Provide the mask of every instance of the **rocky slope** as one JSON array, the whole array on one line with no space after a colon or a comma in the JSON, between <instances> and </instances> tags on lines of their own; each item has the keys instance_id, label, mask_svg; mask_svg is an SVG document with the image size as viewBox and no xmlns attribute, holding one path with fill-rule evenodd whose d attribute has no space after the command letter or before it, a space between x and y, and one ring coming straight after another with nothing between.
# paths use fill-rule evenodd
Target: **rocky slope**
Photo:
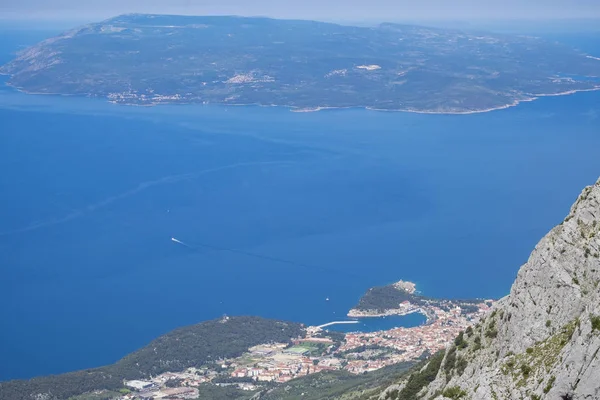
<instances>
[{"instance_id":1,"label":"rocky slope","mask_svg":"<svg viewBox=\"0 0 600 400\"><path fill-rule=\"evenodd\" d=\"M600 399L600 180L594 185L586 188L579 197L564 222L549 232L537 245L526 264L521 268L508 296L498 302L491 313L471 330L458 337L446 351L433 379L425 380L417 390L411 389L418 377L387 389L379 398L414 399L555 399Z\"/></svg>"}]
</instances>

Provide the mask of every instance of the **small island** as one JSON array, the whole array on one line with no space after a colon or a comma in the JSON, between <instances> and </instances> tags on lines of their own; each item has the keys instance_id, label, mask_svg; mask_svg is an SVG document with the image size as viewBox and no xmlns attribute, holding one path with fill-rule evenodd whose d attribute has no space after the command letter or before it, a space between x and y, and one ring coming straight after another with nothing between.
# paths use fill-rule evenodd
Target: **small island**
<instances>
[{"instance_id":1,"label":"small island","mask_svg":"<svg viewBox=\"0 0 600 400\"><path fill-rule=\"evenodd\" d=\"M502 109L543 96L553 96L600 89L598 55L589 55L561 44L530 37L386 23L371 27L350 26L319 22L236 17L151 15L132 14L86 25L44 41L20 52L15 59L0 68L0 74L9 75L8 85L27 93L73 95L102 98L117 104L142 105L197 103L206 104L284 106L294 111L317 111L326 109L358 107L377 110L451 114L465 114Z\"/></svg>"}]
</instances>

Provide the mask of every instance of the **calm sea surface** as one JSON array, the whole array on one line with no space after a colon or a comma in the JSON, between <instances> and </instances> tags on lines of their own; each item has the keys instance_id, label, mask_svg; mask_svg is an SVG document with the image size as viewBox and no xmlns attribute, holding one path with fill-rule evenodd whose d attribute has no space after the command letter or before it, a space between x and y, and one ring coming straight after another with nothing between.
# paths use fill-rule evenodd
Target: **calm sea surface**
<instances>
[{"instance_id":1,"label":"calm sea surface","mask_svg":"<svg viewBox=\"0 0 600 400\"><path fill-rule=\"evenodd\" d=\"M425 295L455 297L501 297L508 293L517 271L539 239L565 216L580 190L600 177L600 91L543 99L503 111L465 116L443 116L347 110L295 114L283 108L201 106L165 106L149 108L115 106L99 100L52 96L27 96L2 85L0 89L0 344L0 380L61 372L111 363L170 329L223 315L255 315L318 324L341 319L369 287L405 279L415 281ZM8 61L17 50L55 32L0 32L0 62ZM360 330L421 323L420 316L361 321ZM585 50L600 57L598 41L587 38ZM187 245L171 241L173 236Z\"/></svg>"}]
</instances>

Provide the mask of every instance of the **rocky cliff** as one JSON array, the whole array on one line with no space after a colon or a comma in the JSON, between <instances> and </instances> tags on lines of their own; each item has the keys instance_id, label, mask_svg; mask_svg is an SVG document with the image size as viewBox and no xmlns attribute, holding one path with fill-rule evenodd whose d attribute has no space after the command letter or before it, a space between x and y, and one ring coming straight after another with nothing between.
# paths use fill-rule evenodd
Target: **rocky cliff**
<instances>
[{"instance_id":1,"label":"rocky cliff","mask_svg":"<svg viewBox=\"0 0 600 400\"><path fill-rule=\"evenodd\" d=\"M460 335L446 351L441 362L429 367L429 381L423 370L410 380L389 388L381 395L382 399L524 399L600 399L600 179L595 185L585 188L562 223L550 231L537 245L526 264L522 266L508 296L497 303L492 312L473 328ZM435 376L430 372L432 368L437 369ZM418 379L422 383L415 388Z\"/></svg>"}]
</instances>

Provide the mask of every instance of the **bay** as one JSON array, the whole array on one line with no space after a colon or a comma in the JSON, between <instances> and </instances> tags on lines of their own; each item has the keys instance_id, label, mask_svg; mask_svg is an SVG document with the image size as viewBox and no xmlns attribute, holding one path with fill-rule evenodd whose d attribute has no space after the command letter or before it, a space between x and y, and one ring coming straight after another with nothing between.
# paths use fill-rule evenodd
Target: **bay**
<instances>
[{"instance_id":1,"label":"bay","mask_svg":"<svg viewBox=\"0 0 600 400\"><path fill-rule=\"evenodd\" d=\"M600 92L542 99L502 111L469 115L431 115L377 112L355 109L296 114L280 107L164 106L149 108L116 106L99 99L25 95L2 85L0 91L0 318L5 322L0 333L0 380L63 372L111 363L173 328L224 315L253 315L319 324L341 319L369 287L403 279L415 281L423 294L439 297L500 297L507 294L518 270L540 238L564 217L579 192L600 176ZM2 61L23 46L40 39L36 36L12 37L0 41ZM391 327L388 320L363 320L361 330ZM390 324L411 326L422 322L411 316ZM173 236L188 246L171 241Z\"/></svg>"}]
</instances>

